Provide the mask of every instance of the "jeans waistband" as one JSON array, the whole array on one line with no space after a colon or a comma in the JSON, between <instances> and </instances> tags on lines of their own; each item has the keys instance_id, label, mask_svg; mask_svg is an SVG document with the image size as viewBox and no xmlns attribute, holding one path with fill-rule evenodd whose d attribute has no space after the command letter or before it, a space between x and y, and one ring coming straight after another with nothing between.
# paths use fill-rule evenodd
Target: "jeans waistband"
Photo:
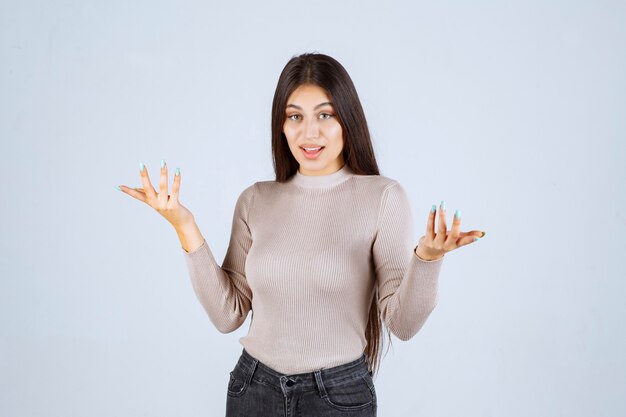
<instances>
[{"instance_id":1,"label":"jeans waistband","mask_svg":"<svg viewBox=\"0 0 626 417\"><path fill-rule=\"evenodd\" d=\"M249 379L253 378L263 382L274 386L280 390L284 387L292 387L292 389L307 390L312 390L317 388L321 384L320 377L325 386L332 386L367 374L371 375L367 367L366 358L365 354L353 361L333 367L318 370L309 372L294 374L284 374L273 369L258 360L248 353L244 348L236 366L243 368L245 372L249 375Z\"/></svg>"}]
</instances>

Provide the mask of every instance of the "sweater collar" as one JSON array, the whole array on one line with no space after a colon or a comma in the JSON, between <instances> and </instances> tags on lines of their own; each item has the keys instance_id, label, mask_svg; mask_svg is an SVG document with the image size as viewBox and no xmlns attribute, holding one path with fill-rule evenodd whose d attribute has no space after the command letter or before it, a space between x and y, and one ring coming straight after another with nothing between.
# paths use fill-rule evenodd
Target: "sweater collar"
<instances>
[{"instance_id":1,"label":"sweater collar","mask_svg":"<svg viewBox=\"0 0 626 417\"><path fill-rule=\"evenodd\" d=\"M344 165L339 170L329 174L321 175L302 175L298 169L292 179L293 184L303 187L310 188L327 188L341 183L354 175L354 172L350 169L348 165L344 163Z\"/></svg>"}]
</instances>

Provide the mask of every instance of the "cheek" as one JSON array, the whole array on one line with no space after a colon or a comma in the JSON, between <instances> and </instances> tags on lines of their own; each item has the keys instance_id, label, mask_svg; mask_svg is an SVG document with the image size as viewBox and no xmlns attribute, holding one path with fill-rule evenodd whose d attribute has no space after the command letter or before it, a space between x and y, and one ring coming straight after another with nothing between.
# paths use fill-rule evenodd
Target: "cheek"
<instances>
[{"instance_id":1,"label":"cheek","mask_svg":"<svg viewBox=\"0 0 626 417\"><path fill-rule=\"evenodd\" d=\"M293 131L291 130L285 125L285 126L283 129L283 133L285 136L289 144L290 143L293 141L294 136L295 136Z\"/></svg>"},{"instance_id":2,"label":"cheek","mask_svg":"<svg viewBox=\"0 0 626 417\"><path fill-rule=\"evenodd\" d=\"M327 131L326 129L326 134L328 138L332 138L336 144L341 144L342 142L342 130L341 125L337 124L328 127Z\"/></svg>"}]
</instances>

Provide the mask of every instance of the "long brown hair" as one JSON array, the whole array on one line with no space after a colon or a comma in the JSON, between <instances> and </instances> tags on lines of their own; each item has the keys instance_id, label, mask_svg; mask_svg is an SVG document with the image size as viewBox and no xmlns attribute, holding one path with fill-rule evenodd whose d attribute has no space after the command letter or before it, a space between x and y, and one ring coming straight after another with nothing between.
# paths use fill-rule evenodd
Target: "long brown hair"
<instances>
[{"instance_id":1,"label":"long brown hair","mask_svg":"<svg viewBox=\"0 0 626 417\"><path fill-rule=\"evenodd\" d=\"M288 98L299 85L312 84L325 89L334 105L343 134L344 145L342 152L343 160L357 175L380 175L373 148L365 115L353 82L344 67L335 59L327 55L319 53L305 53L292 57L281 72L273 98L271 123L273 164L277 182L285 182L295 174L299 166L289 147L282 129L286 118L285 110ZM369 311L369 317L365 334L367 342L365 350L369 370L374 374L378 371L382 354L383 335L382 328L386 327L381 319L378 307L378 293L376 289ZM387 327L387 335L391 344L391 335Z\"/></svg>"}]
</instances>

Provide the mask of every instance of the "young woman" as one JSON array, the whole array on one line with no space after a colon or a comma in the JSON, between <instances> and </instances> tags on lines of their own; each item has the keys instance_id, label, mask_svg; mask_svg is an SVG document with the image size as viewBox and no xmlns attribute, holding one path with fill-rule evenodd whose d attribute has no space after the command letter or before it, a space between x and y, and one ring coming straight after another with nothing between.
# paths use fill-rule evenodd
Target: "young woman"
<instances>
[{"instance_id":1,"label":"young woman","mask_svg":"<svg viewBox=\"0 0 626 417\"><path fill-rule=\"evenodd\" d=\"M380 361L383 326L404 342L414 337L437 304L438 275L445 254L485 235L481 231L460 232L460 212L456 210L451 231L447 231L445 205L442 200L435 232L436 205L428 213L425 233L414 248L412 215L405 189L395 180L379 174L365 116L354 86L344 67L329 55L307 53L291 58L280 75L272 104L272 148L276 180L255 182L242 191L236 203L229 246L221 266L216 262L190 211L179 203L180 172L177 167L170 196L168 192L168 168L162 160L159 193L153 188L143 163L139 166L143 188L121 187L122 191L146 203L163 215L176 228L196 295L216 328L224 334L238 329L252 310L250 332L240 340L243 350L227 384L227 416L376 416L377 402L373 378Z\"/></svg>"}]
</instances>

